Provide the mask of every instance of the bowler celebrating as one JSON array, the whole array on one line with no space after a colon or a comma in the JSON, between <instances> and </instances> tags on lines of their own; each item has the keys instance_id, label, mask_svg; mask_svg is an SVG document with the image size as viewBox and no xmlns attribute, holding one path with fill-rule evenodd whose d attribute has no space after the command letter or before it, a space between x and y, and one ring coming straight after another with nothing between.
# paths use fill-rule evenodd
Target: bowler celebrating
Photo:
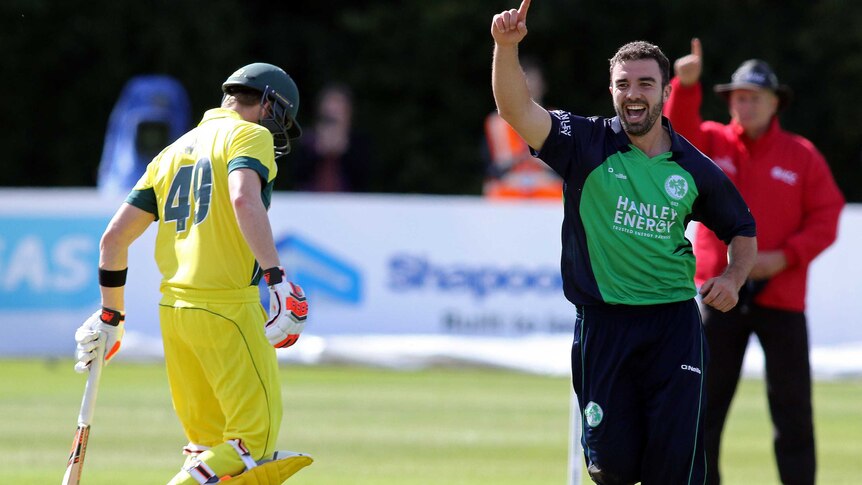
<instances>
[{"instance_id":1,"label":"bowler celebrating","mask_svg":"<svg viewBox=\"0 0 862 485\"><path fill-rule=\"evenodd\" d=\"M707 282L702 289L704 303L724 312L733 308L756 255L755 223L742 198L721 170L676 133L661 112L669 93L669 62L658 47L645 42L632 42L621 47L610 61L610 92L617 117L581 117L566 111L549 112L531 100L518 57L518 46L527 33L526 19L530 1L524 0L519 7L494 16L490 30L495 41L492 86L499 113L564 181L564 211L561 265L565 295L576 307L577 314L572 357L573 384L584 417L583 446L589 475L598 484L702 484L706 473L703 445L703 385L708 357L697 304L694 277L695 261L690 242L685 237L685 225L691 220L701 221L729 245L730 262L725 272Z\"/></svg>"}]
</instances>

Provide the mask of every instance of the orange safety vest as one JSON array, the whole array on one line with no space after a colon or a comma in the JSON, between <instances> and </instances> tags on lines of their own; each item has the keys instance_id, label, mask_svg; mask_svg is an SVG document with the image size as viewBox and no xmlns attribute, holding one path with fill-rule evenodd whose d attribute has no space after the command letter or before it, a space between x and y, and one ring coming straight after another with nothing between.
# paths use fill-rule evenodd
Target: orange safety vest
<instances>
[{"instance_id":1,"label":"orange safety vest","mask_svg":"<svg viewBox=\"0 0 862 485\"><path fill-rule=\"evenodd\" d=\"M495 112L490 114L485 120L485 133L492 165L489 176L485 180L483 192L487 197L499 199L524 198L558 199L562 197L562 179L540 159L533 157L527 144L513 128Z\"/></svg>"}]
</instances>

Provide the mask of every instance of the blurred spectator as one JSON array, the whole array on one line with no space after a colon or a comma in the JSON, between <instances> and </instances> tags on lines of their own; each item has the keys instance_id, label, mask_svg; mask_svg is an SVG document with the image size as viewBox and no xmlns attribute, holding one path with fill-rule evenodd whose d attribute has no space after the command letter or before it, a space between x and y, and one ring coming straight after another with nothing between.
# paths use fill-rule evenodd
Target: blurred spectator
<instances>
[{"instance_id":1,"label":"blurred spectator","mask_svg":"<svg viewBox=\"0 0 862 485\"><path fill-rule=\"evenodd\" d=\"M483 189L485 195L492 198L541 198L560 199L562 195L562 179L542 161L532 155L528 146L509 124L494 111L485 119L485 132L488 160L486 178ZM526 79L531 98L540 106L546 90L545 80L539 64L534 59L524 58L521 63Z\"/></svg>"},{"instance_id":2,"label":"blurred spectator","mask_svg":"<svg viewBox=\"0 0 862 485\"><path fill-rule=\"evenodd\" d=\"M325 86L318 96L314 122L288 156L283 164L291 173L291 177L282 178L293 182L292 186L276 186L277 190L289 188L300 191L327 192L364 192L369 190L370 172L370 146L367 138L356 131L353 126L353 99L351 91L346 85L336 83Z\"/></svg>"},{"instance_id":3,"label":"blurred spectator","mask_svg":"<svg viewBox=\"0 0 862 485\"><path fill-rule=\"evenodd\" d=\"M139 179L152 159L166 146L174 141L190 127L190 107L187 94L180 82L171 77L163 75L146 75L131 78L124 87L110 115L102 156L99 168L97 185L101 193L111 195L126 195Z\"/></svg>"}]
</instances>

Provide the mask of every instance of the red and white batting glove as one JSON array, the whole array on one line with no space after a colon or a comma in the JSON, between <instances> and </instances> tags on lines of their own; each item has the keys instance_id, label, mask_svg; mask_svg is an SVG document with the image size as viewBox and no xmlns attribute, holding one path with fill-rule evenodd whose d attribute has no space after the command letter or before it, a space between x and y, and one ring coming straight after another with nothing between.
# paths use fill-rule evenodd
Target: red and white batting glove
<instances>
[{"instance_id":1,"label":"red and white batting glove","mask_svg":"<svg viewBox=\"0 0 862 485\"><path fill-rule=\"evenodd\" d=\"M282 267L274 267L264 271L264 277L270 291L269 318L265 326L266 337L275 348L283 348L291 346L297 341L304 328L308 312L308 303L301 287L285 280L285 274Z\"/></svg>"},{"instance_id":2,"label":"red and white batting glove","mask_svg":"<svg viewBox=\"0 0 862 485\"><path fill-rule=\"evenodd\" d=\"M124 322L125 316L124 312L103 307L89 317L75 333L75 339L77 343L75 370L80 373L86 372L91 361L95 358L97 347L103 345L105 349L105 356L104 360L106 364L119 351L124 333Z\"/></svg>"}]
</instances>

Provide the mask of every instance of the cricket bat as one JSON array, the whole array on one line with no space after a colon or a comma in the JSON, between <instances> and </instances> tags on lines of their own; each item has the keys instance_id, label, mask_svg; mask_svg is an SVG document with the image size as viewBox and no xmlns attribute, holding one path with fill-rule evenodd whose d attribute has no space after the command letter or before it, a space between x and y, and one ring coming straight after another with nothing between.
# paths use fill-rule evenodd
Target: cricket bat
<instances>
[{"instance_id":1,"label":"cricket bat","mask_svg":"<svg viewBox=\"0 0 862 485\"><path fill-rule=\"evenodd\" d=\"M99 335L100 344L96 347L96 356L89 365L89 371L78 419L78 423L62 485L79 485L81 476L95 405L103 363L105 351L104 335Z\"/></svg>"}]
</instances>

